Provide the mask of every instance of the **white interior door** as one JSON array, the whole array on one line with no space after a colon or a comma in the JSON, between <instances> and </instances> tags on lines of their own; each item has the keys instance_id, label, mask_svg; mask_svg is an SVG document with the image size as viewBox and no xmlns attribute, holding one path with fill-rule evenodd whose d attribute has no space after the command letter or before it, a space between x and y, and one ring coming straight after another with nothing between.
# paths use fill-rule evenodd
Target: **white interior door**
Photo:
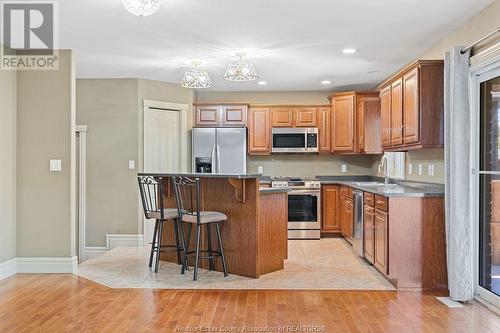
<instances>
[{"instance_id":1,"label":"white interior door","mask_svg":"<svg viewBox=\"0 0 500 333\"><path fill-rule=\"evenodd\" d=\"M181 122L179 110L163 109L148 107L144 107L144 172L158 173L181 172ZM146 244L152 241L154 226L154 221L144 219L144 235Z\"/></svg>"}]
</instances>

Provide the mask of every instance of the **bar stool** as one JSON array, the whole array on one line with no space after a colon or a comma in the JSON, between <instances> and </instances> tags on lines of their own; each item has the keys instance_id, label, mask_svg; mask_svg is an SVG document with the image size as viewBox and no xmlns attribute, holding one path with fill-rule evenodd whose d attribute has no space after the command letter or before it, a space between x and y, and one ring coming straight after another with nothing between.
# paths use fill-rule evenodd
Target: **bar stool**
<instances>
[{"instance_id":1,"label":"bar stool","mask_svg":"<svg viewBox=\"0 0 500 333\"><path fill-rule=\"evenodd\" d=\"M181 273L184 274L184 255L180 254L185 252L183 229L179 229L179 217L177 208L164 208L162 181L162 177L155 178L151 176L138 176L138 181L144 213L146 219L156 219L155 224L149 260L149 267L152 267L154 253L156 256L154 272L158 274L159 264L160 252L167 252L165 248L172 248L176 250L177 254L177 262L182 265ZM167 221L173 221L176 245L162 245L163 224Z\"/></svg>"},{"instance_id":2,"label":"bar stool","mask_svg":"<svg viewBox=\"0 0 500 333\"><path fill-rule=\"evenodd\" d=\"M188 263L188 255L195 254L195 262L194 267L193 280L197 282L197 276L200 259L209 259L209 269L214 271L214 258L221 257L224 275L226 277L228 276L226 263L220 229L220 223L227 220L227 216L221 212L204 211L200 211L200 182L199 178L192 179L184 176L177 177L172 177L172 181L175 192L180 224L180 230L183 230L183 223L189 223L188 239L185 243L184 261L187 269ZM200 249L201 226L206 226L208 249ZM211 224L215 225L219 250L212 250L211 229ZM189 250L191 232L193 224L197 228L195 233L196 241L195 250ZM190 208L185 206L185 202L191 202ZM205 256L200 256L200 253L209 253ZM183 273L185 268L183 265L182 271Z\"/></svg>"}]
</instances>

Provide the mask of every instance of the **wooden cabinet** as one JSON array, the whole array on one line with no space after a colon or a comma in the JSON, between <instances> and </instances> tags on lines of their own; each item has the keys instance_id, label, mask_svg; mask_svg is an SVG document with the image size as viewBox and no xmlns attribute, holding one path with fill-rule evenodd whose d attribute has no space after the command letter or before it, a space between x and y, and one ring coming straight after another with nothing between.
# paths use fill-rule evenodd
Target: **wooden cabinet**
<instances>
[{"instance_id":1,"label":"wooden cabinet","mask_svg":"<svg viewBox=\"0 0 500 333\"><path fill-rule=\"evenodd\" d=\"M331 148L331 138L330 117L331 109L328 105L328 107L318 107L317 111L318 127L319 146L318 148L320 153L330 152Z\"/></svg>"},{"instance_id":2,"label":"wooden cabinet","mask_svg":"<svg viewBox=\"0 0 500 333\"><path fill-rule=\"evenodd\" d=\"M375 266L381 272L388 275L388 213L375 208L374 225L374 257L373 262Z\"/></svg>"},{"instance_id":3,"label":"wooden cabinet","mask_svg":"<svg viewBox=\"0 0 500 333\"><path fill-rule=\"evenodd\" d=\"M268 108L251 108L249 113L248 120L248 153L252 155L267 155L271 153L271 110Z\"/></svg>"},{"instance_id":4,"label":"wooden cabinet","mask_svg":"<svg viewBox=\"0 0 500 333\"><path fill-rule=\"evenodd\" d=\"M295 126L298 127L316 127L317 125L317 108L315 107L296 107L295 109L294 107Z\"/></svg>"},{"instance_id":5,"label":"wooden cabinet","mask_svg":"<svg viewBox=\"0 0 500 333\"><path fill-rule=\"evenodd\" d=\"M292 107L274 107L271 109L272 113L272 127L293 127L294 125L294 111Z\"/></svg>"},{"instance_id":6,"label":"wooden cabinet","mask_svg":"<svg viewBox=\"0 0 500 333\"><path fill-rule=\"evenodd\" d=\"M365 204L364 206L363 219L363 235L364 247L365 259L369 262L373 264L374 263L375 245L374 238L375 240L374 229L374 223L375 211L373 207Z\"/></svg>"},{"instance_id":7,"label":"wooden cabinet","mask_svg":"<svg viewBox=\"0 0 500 333\"><path fill-rule=\"evenodd\" d=\"M350 243L352 243L353 229L353 206L352 189L342 186L341 189L340 211L339 215L340 219L340 226L341 232L344 238Z\"/></svg>"},{"instance_id":8,"label":"wooden cabinet","mask_svg":"<svg viewBox=\"0 0 500 333\"><path fill-rule=\"evenodd\" d=\"M244 104L229 104L225 105L217 104L194 104L194 121L195 127L217 127L221 126L228 127L245 127L247 123L247 117L248 105Z\"/></svg>"},{"instance_id":9,"label":"wooden cabinet","mask_svg":"<svg viewBox=\"0 0 500 333\"><path fill-rule=\"evenodd\" d=\"M443 79L443 60L419 60L406 67L380 85L382 145L386 151L404 151L423 148L442 148L444 144L444 102Z\"/></svg>"},{"instance_id":10,"label":"wooden cabinet","mask_svg":"<svg viewBox=\"0 0 500 333\"><path fill-rule=\"evenodd\" d=\"M332 105L331 116L331 151L339 153L374 153L379 154L382 150L380 142L380 100L377 92L345 92L330 96ZM366 149L369 144L369 150Z\"/></svg>"},{"instance_id":11,"label":"wooden cabinet","mask_svg":"<svg viewBox=\"0 0 500 333\"><path fill-rule=\"evenodd\" d=\"M354 150L355 111L354 102L354 94L348 94L346 95L342 95L334 96L332 100L332 133L331 140L332 138L331 147L332 151L341 152L353 152Z\"/></svg>"},{"instance_id":12,"label":"wooden cabinet","mask_svg":"<svg viewBox=\"0 0 500 333\"><path fill-rule=\"evenodd\" d=\"M321 229L322 233L336 233L340 232L339 207L340 209L340 186L336 185L322 185L322 218Z\"/></svg>"}]
</instances>

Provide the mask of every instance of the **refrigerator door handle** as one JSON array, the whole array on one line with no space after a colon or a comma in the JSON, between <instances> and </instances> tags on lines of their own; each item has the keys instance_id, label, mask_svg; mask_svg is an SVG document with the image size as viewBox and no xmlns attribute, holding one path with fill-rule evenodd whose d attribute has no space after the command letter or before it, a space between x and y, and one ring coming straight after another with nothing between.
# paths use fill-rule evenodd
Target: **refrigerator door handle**
<instances>
[{"instance_id":1,"label":"refrigerator door handle","mask_svg":"<svg viewBox=\"0 0 500 333\"><path fill-rule=\"evenodd\" d=\"M218 164L217 162L216 164L215 157L215 152L216 148L215 143L212 149L211 155L212 165L212 173L216 173L217 171L216 172L216 168Z\"/></svg>"},{"instance_id":2,"label":"refrigerator door handle","mask_svg":"<svg viewBox=\"0 0 500 333\"><path fill-rule=\"evenodd\" d=\"M220 151L218 143L217 144L217 173L220 173Z\"/></svg>"}]
</instances>

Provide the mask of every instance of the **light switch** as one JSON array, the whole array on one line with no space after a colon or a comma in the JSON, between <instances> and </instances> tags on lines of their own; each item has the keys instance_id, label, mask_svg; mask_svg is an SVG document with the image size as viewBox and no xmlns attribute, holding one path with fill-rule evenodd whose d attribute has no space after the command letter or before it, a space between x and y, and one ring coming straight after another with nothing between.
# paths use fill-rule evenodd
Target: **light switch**
<instances>
[{"instance_id":1,"label":"light switch","mask_svg":"<svg viewBox=\"0 0 500 333\"><path fill-rule=\"evenodd\" d=\"M62 170L62 163L60 159L51 159L49 165L49 170L51 171L58 172Z\"/></svg>"},{"instance_id":2,"label":"light switch","mask_svg":"<svg viewBox=\"0 0 500 333\"><path fill-rule=\"evenodd\" d=\"M263 166L258 166L258 174L261 174L262 176L263 172Z\"/></svg>"},{"instance_id":3,"label":"light switch","mask_svg":"<svg viewBox=\"0 0 500 333\"><path fill-rule=\"evenodd\" d=\"M345 164L341 164L341 171L342 173L346 173L347 171L347 165Z\"/></svg>"},{"instance_id":4,"label":"light switch","mask_svg":"<svg viewBox=\"0 0 500 333\"><path fill-rule=\"evenodd\" d=\"M413 171L413 164L410 163L408 166L408 175L412 175Z\"/></svg>"},{"instance_id":5,"label":"light switch","mask_svg":"<svg viewBox=\"0 0 500 333\"><path fill-rule=\"evenodd\" d=\"M128 162L128 166L129 170L135 170L135 160L129 160Z\"/></svg>"},{"instance_id":6,"label":"light switch","mask_svg":"<svg viewBox=\"0 0 500 333\"><path fill-rule=\"evenodd\" d=\"M433 164L429 164L428 167L428 175L430 176L434 176L434 166Z\"/></svg>"},{"instance_id":7,"label":"light switch","mask_svg":"<svg viewBox=\"0 0 500 333\"><path fill-rule=\"evenodd\" d=\"M421 175L422 175L423 170L423 166L424 165L420 164L418 166L418 174Z\"/></svg>"}]
</instances>

